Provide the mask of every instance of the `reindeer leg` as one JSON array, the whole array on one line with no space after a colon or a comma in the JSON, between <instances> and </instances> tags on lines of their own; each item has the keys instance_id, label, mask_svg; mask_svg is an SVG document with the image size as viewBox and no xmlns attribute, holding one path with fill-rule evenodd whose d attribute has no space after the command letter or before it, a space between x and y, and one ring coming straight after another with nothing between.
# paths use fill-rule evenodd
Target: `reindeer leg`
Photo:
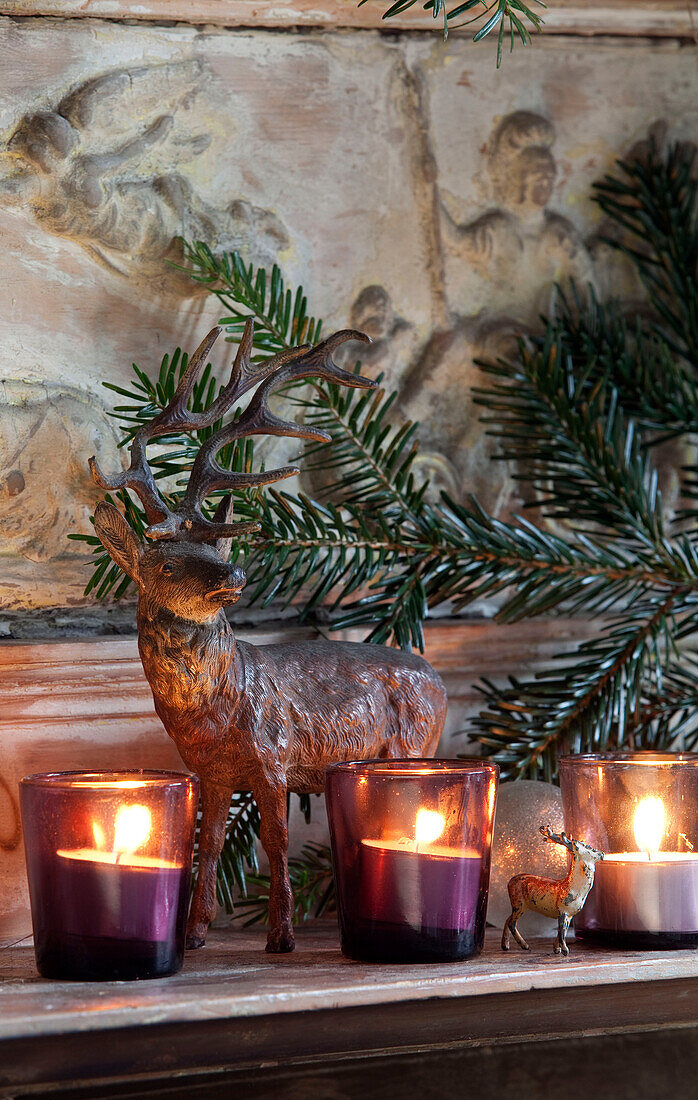
<instances>
[{"instance_id":1,"label":"reindeer leg","mask_svg":"<svg viewBox=\"0 0 698 1100\"><path fill-rule=\"evenodd\" d=\"M518 921L525 911L523 908L513 910L511 915L508 919L507 924L517 944L524 950L530 950L530 946L519 931L517 925Z\"/></svg>"},{"instance_id":2,"label":"reindeer leg","mask_svg":"<svg viewBox=\"0 0 698 1100\"><path fill-rule=\"evenodd\" d=\"M270 926L267 938L266 951L272 953L284 953L293 951L295 944L292 920L294 907L288 872L287 848L288 844L286 788L266 784L254 792L259 809L261 824L260 834L262 845L267 856L270 868L269 915Z\"/></svg>"},{"instance_id":3,"label":"reindeer leg","mask_svg":"<svg viewBox=\"0 0 698 1100\"><path fill-rule=\"evenodd\" d=\"M510 948L511 931L510 924L513 914L513 912L510 917L508 917L504 924L501 943L501 949L507 952Z\"/></svg>"},{"instance_id":4,"label":"reindeer leg","mask_svg":"<svg viewBox=\"0 0 698 1100\"><path fill-rule=\"evenodd\" d=\"M566 942L566 937L571 919L567 914L561 913L558 917L558 932L554 946L554 953L569 956L569 949Z\"/></svg>"},{"instance_id":5,"label":"reindeer leg","mask_svg":"<svg viewBox=\"0 0 698 1100\"><path fill-rule=\"evenodd\" d=\"M216 866L224 842L227 817L233 791L226 787L220 787L201 781L202 812L199 839L199 868L187 926L186 948L193 949L204 945L208 927L216 912Z\"/></svg>"}]
</instances>

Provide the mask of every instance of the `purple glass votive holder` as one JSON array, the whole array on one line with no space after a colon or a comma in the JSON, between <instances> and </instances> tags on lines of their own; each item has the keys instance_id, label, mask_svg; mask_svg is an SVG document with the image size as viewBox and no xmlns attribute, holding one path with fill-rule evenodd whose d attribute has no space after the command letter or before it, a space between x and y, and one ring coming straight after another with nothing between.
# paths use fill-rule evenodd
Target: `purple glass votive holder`
<instances>
[{"instance_id":1,"label":"purple glass votive holder","mask_svg":"<svg viewBox=\"0 0 698 1100\"><path fill-rule=\"evenodd\" d=\"M385 962L445 962L466 958L479 952L483 946L498 766L479 760L426 760L374 760L336 764L326 771L325 785L343 954L354 959Z\"/></svg>"},{"instance_id":2,"label":"purple glass votive holder","mask_svg":"<svg viewBox=\"0 0 698 1100\"><path fill-rule=\"evenodd\" d=\"M20 784L20 801L37 967L42 977L69 980L127 980L163 977L177 972L182 967L198 799L198 779L175 773L142 771L93 773L66 772L25 777Z\"/></svg>"},{"instance_id":3,"label":"purple glass votive holder","mask_svg":"<svg viewBox=\"0 0 698 1100\"><path fill-rule=\"evenodd\" d=\"M565 826L569 835L584 841L604 852L604 860L595 865L594 883L582 911L574 918L575 935L594 944L628 949L698 948L698 754L646 751L567 755L558 760Z\"/></svg>"}]
</instances>

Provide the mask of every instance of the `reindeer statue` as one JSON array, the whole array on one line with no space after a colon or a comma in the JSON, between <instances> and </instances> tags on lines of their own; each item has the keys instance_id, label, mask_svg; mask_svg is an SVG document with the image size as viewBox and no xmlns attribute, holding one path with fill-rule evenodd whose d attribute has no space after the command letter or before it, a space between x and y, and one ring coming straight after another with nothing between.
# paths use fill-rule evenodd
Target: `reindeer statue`
<instances>
[{"instance_id":1,"label":"reindeer statue","mask_svg":"<svg viewBox=\"0 0 698 1100\"><path fill-rule=\"evenodd\" d=\"M558 932L554 944L554 953L567 956L569 952L566 937L571 920L583 907L594 880L595 864L604 858L603 853L580 841L569 838L565 833L555 834L546 826L541 826L540 831L545 841L565 846L571 854L570 868L565 878L558 880L523 874L512 877L508 884L508 891L513 911L505 922L501 944L502 950L509 950L511 934L522 949L529 950L529 945L517 928L517 922L526 910L531 910L550 918L558 920Z\"/></svg>"},{"instance_id":2,"label":"reindeer statue","mask_svg":"<svg viewBox=\"0 0 698 1100\"><path fill-rule=\"evenodd\" d=\"M103 489L130 489L140 497L147 516L149 543L141 544L117 507L101 501L94 514L95 530L107 552L138 586L139 651L158 714L187 766L199 776L202 799L198 876L187 927L187 947L202 946L215 911L216 864L222 848L231 796L235 790L252 790L260 811L261 840L270 865L270 923L266 951L293 951L293 902L288 875L286 793L320 793L328 764L352 759L430 756L435 752L445 720L446 694L440 678L423 658L386 647L356 643L309 641L258 647L235 640L223 609L238 602L246 579L243 569L228 562L233 538L259 529L256 523L231 521L230 496L223 498L211 520L202 513L202 501L214 492L268 484L299 472L293 465L263 473L243 473L222 469L215 456L233 440L263 434L329 441L327 433L282 420L270 411L267 398L283 384L313 376L351 387L370 388L376 383L337 367L331 353L346 340L369 340L361 333L342 330L316 346L288 349L255 366L251 361L253 322L248 320L228 381L206 411L194 414L187 408L193 387L221 330L215 327L197 349L168 406L135 432L129 469L107 478L91 458L92 479ZM170 509L160 495L145 453L148 442L168 434L211 427L254 389L246 410L208 436L197 453L181 503Z\"/></svg>"}]
</instances>

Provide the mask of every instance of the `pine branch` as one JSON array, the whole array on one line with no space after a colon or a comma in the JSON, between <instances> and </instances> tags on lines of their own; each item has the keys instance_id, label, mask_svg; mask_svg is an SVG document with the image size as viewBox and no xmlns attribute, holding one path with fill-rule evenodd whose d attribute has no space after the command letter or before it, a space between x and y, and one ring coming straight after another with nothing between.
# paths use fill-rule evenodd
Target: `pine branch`
<instances>
[{"instance_id":1,"label":"pine branch","mask_svg":"<svg viewBox=\"0 0 698 1100\"><path fill-rule=\"evenodd\" d=\"M366 510L379 511L396 523L408 520L418 526L422 521L425 484L415 485L412 467L418 449L416 439L418 424L408 421L396 428L390 423L390 410L398 395L394 391L387 399L383 388L370 392L351 390L332 385L314 385L310 399L293 392L292 400L305 410L306 423L330 433L331 442L308 446L304 453L304 467L310 470L336 471L336 480L324 488L322 497L340 500L343 506L361 506Z\"/></svg>"},{"instance_id":2,"label":"pine branch","mask_svg":"<svg viewBox=\"0 0 698 1100\"><path fill-rule=\"evenodd\" d=\"M520 681L511 677L509 688L503 690L486 681L482 689L488 706L476 720L480 740L492 758L498 761L505 776L550 779L555 775L557 752L598 752L630 742L641 748L644 727L643 704L649 694L662 691L663 667L675 656L674 617L679 614L690 616L695 629L695 612L690 604L681 604L686 590L675 589L659 601L638 601L601 637L580 645L572 659L564 657L562 671L548 670L532 680Z\"/></svg>"},{"instance_id":3,"label":"pine branch","mask_svg":"<svg viewBox=\"0 0 698 1100\"><path fill-rule=\"evenodd\" d=\"M511 775L553 776L558 750L590 751L610 745L630 744L666 747L677 737L695 739L695 684L678 674L674 647L696 631L695 511L685 508L681 517L693 530L670 541L666 535L651 450L666 439L695 433L698 424L693 327L698 309L695 233L698 191L689 177L694 154L674 148L665 158L651 149L648 167L641 162L622 166L623 179L606 179L597 200L633 242L621 245L637 265L661 318L651 330L641 315L629 323L613 305L599 303L592 294L585 304L574 290L572 301L563 297L543 336L524 343L514 361L487 368L496 381L477 396L494 418L502 445L499 456L530 464L520 475L540 495L539 510L564 522L580 538L589 530L600 552L621 553L626 568L632 558L644 576L589 579L587 592L568 590L565 606L573 613L615 610L616 620L597 638L581 646L559 666L527 681L511 680L508 689L484 684L486 707L478 721L481 741ZM542 588L542 603L525 584L505 610L505 615L528 614L570 584L566 577L557 593ZM689 471L688 490L695 489Z\"/></svg>"},{"instance_id":4,"label":"pine branch","mask_svg":"<svg viewBox=\"0 0 698 1100\"><path fill-rule=\"evenodd\" d=\"M318 420L331 426L339 451L341 486L350 489L342 508L275 491L239 496L238 514L261 521L261 535L239 542L235 553L248 567L250 601L268 604L282 594L285 604L302 598L301 614L308 615L323 603L335 610L343 604L336 626L372 626L371 640L397 640L403 646L422 644L421 623L428 609L450 600L458 611L474 600L513 590L500 615L505 621L551 611L563 603L584 604L589 615L610 609L639 585L695 584L696 564L691 547L636 546L632 554L582 538L573 544L535 529L524 520L510 526L486 516L474 501L470 508L447 501L447 509L426 506L423 486L415 488L410 470L414 451L411 428L390 429L384 422L385 405L380 395L369 407L363 399L341 402L336 392L318 398ZM198 445L194 439L190 453L170 463L167 453L161 460L164 471L184 473ZM251 469L251 447L228 455L240 468ZM349 597L370 585L369 593L352 604ZM93 536L90 542L100 550L100 565L111 565ZM144 519L133 504L129 504L142 531ZM165 401L173 385L168 377L160 401ZM367 478L359 478L369 456ZM333 463L330 443L325 465Z\"/></svg>"},{"instance_id":5,"label":"pine branch","mask_svg":"<svg viewBox=\"0 0 698 1100\"><path fill-rule=\"evenodd\" d=\"M228 314L218 321L228 331L233 342L239 342L247 319L251 316L255 318L254 347L261 358L303 343L313 344L319 342L322 322L307 314L307 298L300 286L294 294L285 284L278 266L273 266L270 279L264 269L245 264L237 251L216 256L204 242L189 243L181 238L184 259L191 266L178 268L215 295Z\"/></svg>"},{"instance_id":6,"label":"pine branch","mask_svg":"<svg viewBox=\"0 0 698 1100\"><path fill-rule=\"evenodd\" d=\"M661 597L674 590L698 591L698 556L692 543L684 539L665 547L661 557L652 546L633 548L583 536L563 538L519 518L512 524L490 517L473 500L468 507L445 498L450 511L442 514L443 535L454 553L441 559L437 577L438 589L429 588L430 606L450 600L457 612L475 600L503 593L506 598L496 616L499 621L512 622L557 610L593 617L608 613L634 597Z\"/></svg>"},{"instance_id":7,"label":"pine branch","mask_svg":"<svg viewBox=\"0 0 698 1100\"><path fill-rule=\"evenodd\" d=\"M400 523L410 508L412 521L417 521L423 490L415 490L410 469L414 451L411 440L413 432L389 427L383 421L385 409L381 396L368 408L362 403L342 402L335 388L328 387L318 411L322 420L330 418L335 439L346 424L346 439L338 439L345 474L354 487L354 499L345 502L341 510L329 503L322 505L302 495L294 496L277 492L235 493L236 515L261 522L260 536L241 540L235 548L236 557L248 565L248 592L253 602L269 603L282 591L286 604L305 592L305 615L321 603L336 588L345 598L383 571L395 568L404 551L405 536ZM120 391L131 403L119 407L123 436L128 442L136 425L155 414L168 401L188 360L178 351L163 360L157 383L135 366L136 381L132 389ZM153 463L161 478L167 478L170 491L165 497L174 504L181 492L199 446L213 429L207 429L189 438L177 435L164 438L164 447ZM90 582L90 590L99 582L98 598L127 591L129 583L111 563L95 536L77 536L95 550L97 571ZM250 471L254 460L251 440L225 449L218 458L222 466ZM118 497L141 538L146 522L140 504L122 492ZM192 405L214 400L218 391L206 374L204 384L193 394ZM358 492L359 468L367 463L370 472ZM207 505L209 515L217 503L215 494ZM381 508L374 516L367 503Z\"/></svg>"},{"instance_id":8,"label":"pine branch","mask_svg":"<svg viewBox=\"0 0 698 1100\"><path fill-rule=\"evenodd\" d=\"M252 792L236 792L233 796L227 819L225 840L217 868L217 900L227 913L247 916L246 925L262 919L267 920L269 880L267 876L260 874L257 853L257 845L260 834L260 816ZM317 916L334 909L334 896L330 850L322 845L309 844L303 847L300 857L288 861L295 900L295 920L305 920L312 913ZM194 867L195 877L198 870L198 850L199 822L197 822ZM306 796L299 796L307 822L311 819Z\"/></svg>"},{"instance_id":9,"label":"pine branch","mask_svg":"<svg viewBox=\"0 0 698 1100\"><path fill-rule=\"evenodd\" d=\"M695 751L698 744L698 660L695 655L682 655L680 662L670 663L664 671L662 690L649 697L643 709L643 743L648 747L664 748L671 745L687 752ZM692 620L687 628L693 633L696 626Z\"/></svg>"},{"instance_id":10,"label":"pine branch","mask_svg":"<svg viewBox=\"0 0 698 1100\"><path fill-rule=\"evenodd\" d=\"M308 420L329 432L332 442L307 449L305 457L338 474L331 491L342 507L323 506L303 496L273 493L267 498L258 497L255 518L262 522L262 537L239 549L251 567L250 601L269 603L283 589L287 604L305 591L305 615L312 611L341 582L343 599L397 563L396 555L405 540L404 522L425 528L423 501L426 484L416 488L411 469L416 450L415 439L417 425L391 426L388 415L395 395L386 400L383 391L366 395L322 382L313 382L310 399L297 387L288 390L291 400L304 411ZM217 259L203 243L184 247L194 279L207 285L232 314L219 322L228 326L234 340L239 338L245 318L252 312L265 336L258 350L280 350L299 338L317 339L321 324L307 315L307 302L300 288L293 296L275 267L268 289L264 274L245 266L236 253ZM400 638L402 644L422 639L419 602L405 602L402 615L391 607L384 615L391 622L376 624L372 635L383 640Z\"/></svg>"},{"instance_id":11,"label":"pine branch","mask_svg":"<svg viewBox=\"0 0 698 1100\"><path fill-rule=\"evenodd\" d=\"M632 420L628 418L619 402L618 390L593 376L588 364L579 365L568 351L556 321L549 323L543 340L532 345L522 339L516 359L480 364L493 380L488 387L474 388L476 403L487 409L491 415L480 418L491 426L488 434L501 441L497 458L516 462L521 472L516 477L530 482L540 499L534 504L544 515L568 522L574 530L595 532L595 538L610 537L645 546L652 544L663 554L664 528L657 473Z\"/></svg>"},{"instance_id":12,"label":"pine branch","mask_svg":"<svg viewBox=\"0 0 698 1100\"><path fill-rule=\"evenodd\" d=\"M527 25L535 32L540 30L544 20L520 0L465 0L449 9L445 0L393 0L381 18L386 20L401 14L419 2L426 11L430 11L434 19L440 19L445 40L450 29L458 29L475 24L481 24L474 34L473 41L478 42L493 32L497 31L497 43L496 64L498 69L501 64L505 32L508 23L510 53L514 48L516 37L525 46L531 43L531 31ZM460 22L454 21L474 11L473 16ZM542 0L533 0L539 7L546 8ZM362 6L367 0L358 0L358 7Z\"/></svg>"},{"instance_id":13,"label":"pine branch","mask_svg":"<svg viewBox=\"0 0 698 1100\"><path fill-rule=\"evenodd\" d=\"M572 282L568 291L558 286L556 313L546 324L546 332L552 328L577 372L585 371L589 390L599 385L617 390L619 403L651 447L684 434L698 434L698 395L692 370L685 361L677 359L665 342L654 332L645 315L637 314L629 318L618 302L599 302L593 287L587 287L584 296ZM543 349L546 338L533 336L528 338L533 347Z\"/></svg>"},{"instance_id":14,"label":"pine branch","mask_svg":"<svg viewBox=\"0 0 698 1100\"><path fill-rule=\"evenodd\" d=\"M260 820L258 808L251 792L235 792L233 796L227 819L224 845L217 865L217 900L228 913L234 913L236 906L234 888L238 889L243 898L247 895L248 880L259 873L257 854L257 844L260 833Z\"/></svg>"},{"instance_id":15,"label":"pine branch","mask_svg":"<svg viewBox=\"0 0 698 1100\"><path fill-rule=\"evenodd\" d=\"M408 423L395 428L390 424L390 410L397 395L386 398L384 391L360 391L314 380L287 388L287 394L295 405L303 410L309 423L330 432L331 443L306 447L304 456L311 470L314 466L338 471L338 479L331 491L334 498L344 504L362 504L390 510L391 516L411 514L412 520L416 518L425 487L415 489L411 468L416 451L415 438L419 425ZM238 341L248 316L256 318L255 346L261 356L283 350L305 340L311 344L319 339L322 322L307 314L307 298L300 287L294 293L286 285L277 266L273 268L271 279L267 280L265 272L246 266L236 252L220 257L214 256L204 243L183 243L184 254L191 267L183 268L198 282L207 287L231 313L218 321L229 330L232 341Z\"/></svg>"},{"instance_id":16,"label":"pine branch","mask_svg":"<svg viewBox=\"0 0 698 1100\"><path fill-rule=\"evenodd\" d=\"M327 600L330 609L368 582L379 572L397 567L405 548L396 539L394 530L378 518L370 524L360 509L339 510L329 504L323 505L303 495L296 496L272 490L260 503L258 515L261 526L260 534L248 546L248 597L251 604L261 601L266 606L282 593L285 606L303 594L302 616Z\"/></svg>"},{"instance_id":17,"label":"pine branch","mask_svg":"<svg viewBox=\"0 0 698 1100\"><path fill-rule=\"evenodd\" d=\"M677 142L665 155L651 136L646 156L627 162L618 161L619 174L608 175L595 186L595 200L620 231L620 237L604 236L605 243L627 255L636 268L658 317L657 330L660 337L673 352L691 364L694 373L698 368L698 180L695 173L696 149L691 145Z\"/></svg>"},{"instance_id":18,"label":"pine branch","mask_svg":"<svg viewBox=\"0 0 698 1100\"><path fill-rule=\"evenodd\" d=\"M289 876L294 899L294 923L301 923L312 917L316 918L335 911L336 903L330 850L326 845L306 844L302 849L300 856L289 858ZM270 884L269 875L248 876L250 885L249 893L237 903L245 927L261 922L269 923L269 898Z\"/></svg>"}]
</instances>

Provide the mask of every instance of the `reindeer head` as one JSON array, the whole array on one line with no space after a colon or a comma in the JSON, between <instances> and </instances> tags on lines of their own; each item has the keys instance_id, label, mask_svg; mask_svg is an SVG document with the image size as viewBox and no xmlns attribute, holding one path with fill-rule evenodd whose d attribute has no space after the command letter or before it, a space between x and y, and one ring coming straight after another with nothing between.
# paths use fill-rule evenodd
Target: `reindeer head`
<instances>
[{"instance_id":1,"label":"reindeer head","mask_svg":"<svg viewBox=\"0 0 698 1100\"><path fill-rule=\"evenodd\" d=\"M195 353L168 406L136 432L131 445L130 468L109 478L102 473L94 457L89 462L92 478L102 489L129 489L139 496L146 514L148 544L142 544L117 508L102 501L95 511L95 531L110 556L138 585L140 597L153 608L164 608L176 616L198 622L214 618L224 606L236 603L246 582L244 570L228 562L233 538L259 530L257 522L232 522L232 497L223 496L211 520L202 513L202 502L213 493L268 484L297 474L296 465L258 473L235 472L222 468L215 459L224 446L239 438L263 434L327 441L331 438L326 432L282 420L269 410L268 398L279 386L311 376L353 387L372 388L375 382L337 367L332 358L333 350L348 339L370 342L364 334L351 330L340 331L316 346L305 345L284 351L257 365L252 364L253 321L247 321L228 382L205 412L194 414L187 407L194 385L221 330L218 326L210 332ZM189 432L213 426L250 390L256 390L243 413L211 434L202 444L194 460L184 496L176 508L169 507L159 491L146 457L147 444L153 439L177 432Z\"/></svg>"},{"instance_id":2,"label":"reindeer head","mask_svg":"<svg viewBox=\"0 0 698 1100\"><path fill-rule=\"evenodd\" d=\"M103 545L113 559L137 584L140 596L151 611L165 609L177 617L196 622L202 622L215 618L221 609L238 601L246 580L244 570L226 561L215 546L175 540L165 540L150 544L142 544L117 508L105 502L99 502L95 512L95 529Z\"/></svg>"},{"instance_id":3,"label":"reindeer head","mask_svg":"<svg viewBox=\"0 0 698 1100\"><path fill-rule=\"evenodd\" d=\"M564 831L560 834L553 833L549 826L541 826L540 831L545 841L560 844L566 847L572 854L587 863L595 863L605 858L603 853L581 841L568 837Z\"/></svg>"}]
</instances>

